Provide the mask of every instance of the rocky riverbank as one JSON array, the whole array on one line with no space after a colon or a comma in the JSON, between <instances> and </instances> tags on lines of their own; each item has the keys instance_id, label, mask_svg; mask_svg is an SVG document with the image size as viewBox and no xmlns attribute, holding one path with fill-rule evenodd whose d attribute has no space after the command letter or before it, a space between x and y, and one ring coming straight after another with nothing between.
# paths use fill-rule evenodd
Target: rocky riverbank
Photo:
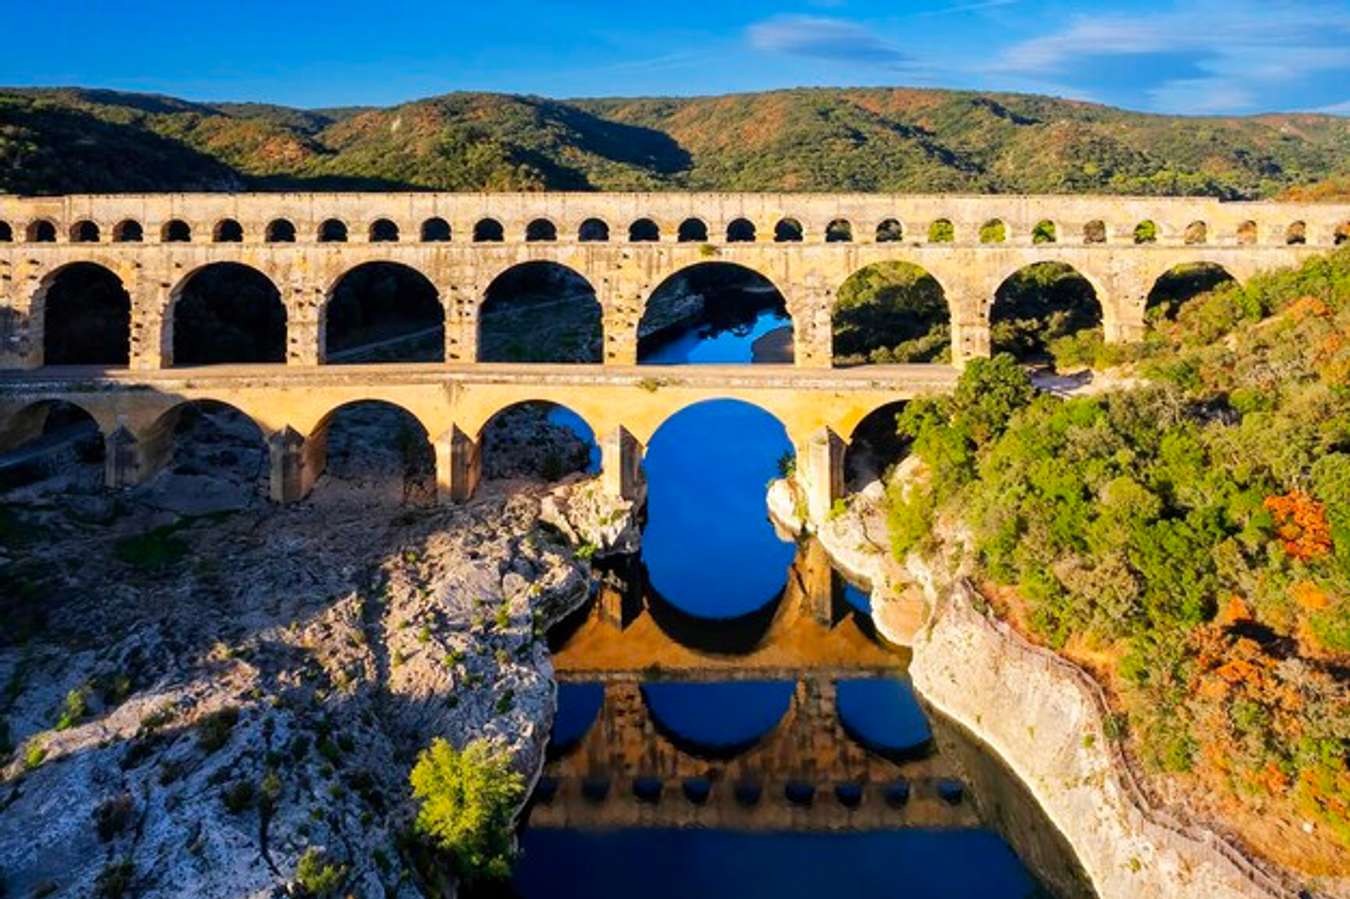
<instances>
[{"instance_id":1,"label":"rocky riverbank","mask_svg":"<svg viewBox=\"0 0 1350 899\"><path fill-rule=\"evenodd\" d=\"M344 896L410 898L436 894L441 887L402 838L413 811L406 777L417 752L438 735L458 744L485 735L507 750L529 781L540 767L556 701L544 631L588 596L590 552L634 544L630 503L608 501L589 479L574 475L555 485L519 480L485 482L474 502L454 508L402 504L403 490L366 483L370 467L332 458L333 472L305 504L277 508L251 492L251 469L229 486L245 500L205 515L165 509L161 483L121 496L80 490L78 472L7 497L0 529L5 633L0 650L0 748L5 752L0 797L0 882L7 896L258 897L301 893L301 862L338 871ZM206 477L178 467L163 477Z\"/></svg>"}]
</instances>

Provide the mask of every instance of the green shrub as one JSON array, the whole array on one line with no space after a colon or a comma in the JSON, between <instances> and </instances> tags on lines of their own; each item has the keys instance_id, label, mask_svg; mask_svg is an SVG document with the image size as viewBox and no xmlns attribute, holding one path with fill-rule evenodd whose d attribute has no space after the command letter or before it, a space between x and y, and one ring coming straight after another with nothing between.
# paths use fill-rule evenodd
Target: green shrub
<instances>
[{"instance_id":1,"label":"green shrub","mask_svg":"<svg viewBox=\"0 0 1350 899\"><path fill-rule=\"evenodd\" d=\"M239 708L232 706L226 706L202 717L196 724L198 744L205 752L212 753L220 749L228 742L231 733L239 718Z\"/></svg>"},{"instance_id":2,"label":"green shrub","mask_svg":"<svg viewBox=\"0 0 1350 899\"><path fill-rule=\"evenodd\" d=\"M330 860L325 853L316 847L309 847L302 855L297 865L295 878L304 895L318 899L331 896L339 890L347 878L348 865Z\"/></svg>"},{"instance_id":3,"label":"green shrub","mask_svg":"<svg viewBox=\"0 0 1350 899\"><path fill-rule=\"evenodd\" d=\"M61 714L55 726L58 731L66 730L74 726L84 719L88 712L89 687L83 686L72 690L67 694L63 703Z\"/></svg>"},{"instance_id":4,"label":"green shrub","mask_svg":"<svg viewBox=\"0 0 1350 899\"><path fill-rule=\"evenodd\" d=\"M182 525L176 524L161 527L143 534L121 539L114 544L114 555L121 561L134 567L148 571L157 571L168 567L180 560L189 552L189 545L174 534Z\"/></svg>"},{"instance_id":5,"label":"green shrub","mask_svg":"<svg viewBox=\"0 0 1350 899\"><path fill-rule=\"evenodd\" d=\"M105 866L98 876L95 883L95 894L98 899L119 899L127 894L135 874L134 865L130 859L123 858L117 861L111 862Z\"/></svg>"},{"instance_id":6,"label":"green shrub","mask_svg":"<svg viewBox=\"0 0 1350 899\"><path fill-rule=\"evenodd\" d=\"M460 875L469 880L505 878L509 876L513 860L512 839L513 816L524 791L523 777L511 768L509 757L486 740L473 740L460 752L443 739L437 738L419 756L410 776L414 796L421 802L414 828L420 837L451 856Z\"/></svg>"},{"instance_id":7,"label":"green shrub","mask_svg":"<svg viewBox=\"0 0 1350 899\"><path fill-rule=\"evenodd\" d=\"M227 810L233 814L240 814L252 808L257 800L257 793L252 780L242 779L235 782L225 789L222 795L222 799Z\"/></svg>"}]
</instances>

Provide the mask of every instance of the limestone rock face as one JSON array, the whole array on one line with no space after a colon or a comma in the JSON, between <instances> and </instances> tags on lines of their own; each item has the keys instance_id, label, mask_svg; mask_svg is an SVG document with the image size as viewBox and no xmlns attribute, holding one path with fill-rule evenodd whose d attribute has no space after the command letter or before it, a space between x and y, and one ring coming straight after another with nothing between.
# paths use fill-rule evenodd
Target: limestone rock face
<instances>
[{"instance_id":1,"label":"limestone rock face","mask_svg":"<svg viewBox=\"0 0 1350 899\"><path fill-rule=\"evenodd\" d=\"M593 478L568 483L543 496L540 503L540 520L557 528L570 543L592 547L598 556L625 555L638 552L642 538L636 515L643 505L643 499L627 500L605 493Z\"/></svg>"}]
</instances>

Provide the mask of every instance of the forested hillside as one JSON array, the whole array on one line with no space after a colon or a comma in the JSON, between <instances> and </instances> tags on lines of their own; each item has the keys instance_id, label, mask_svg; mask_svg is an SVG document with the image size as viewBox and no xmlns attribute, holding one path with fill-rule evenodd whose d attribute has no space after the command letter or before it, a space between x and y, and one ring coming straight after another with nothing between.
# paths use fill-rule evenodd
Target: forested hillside
<instances>
[{"instance_id":1,"label":"forested hillside","mask_svg":"<svg viewBox=\"0 0 1350 899\"><path fill-rule=\"evenodd\" d=\"M678 189L1032 192L1096 192L1262 197L1350 173L1350 118L1301 114L1235 118L1188 118L1148 115L1048 97L898 89L806 89L705 98L556 100L509 95L453 94L386 108L299 110L258 104L196 103L163 97L77 89L0 90L0 193L42 193L159 190L315 189L570 190Z\"/></svg>"}]
</instances>

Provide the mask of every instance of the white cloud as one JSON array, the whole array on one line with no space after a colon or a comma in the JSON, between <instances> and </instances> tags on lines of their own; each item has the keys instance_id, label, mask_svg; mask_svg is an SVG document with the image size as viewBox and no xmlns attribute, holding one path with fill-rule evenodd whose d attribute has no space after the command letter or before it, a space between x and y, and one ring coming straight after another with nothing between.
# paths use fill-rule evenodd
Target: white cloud
<instances>
[{"instance_id":1,"label":"white cloud","mask_svg":"<svg viewBox=\"0 0 1350 899\"><path fill-rule=\"evenodd\" d=\"M1312 110L1314 112L1326 114L1350 116L1350 99L1341 102L1325 106Z\"/></svg>"},{"instance_id":2,"label":"white cloud","mask_svg":"<svg viewBox=\"0 0 1350 899\"><path fill-rule=\"evenodd\" d=\"M751 47L759 50L838 61L891 66L904 66L910 62L910 57L893 44L858 23L838 18L804 15L781 15L750 25L745 32Z\"/></svg>"}]
</instances>

